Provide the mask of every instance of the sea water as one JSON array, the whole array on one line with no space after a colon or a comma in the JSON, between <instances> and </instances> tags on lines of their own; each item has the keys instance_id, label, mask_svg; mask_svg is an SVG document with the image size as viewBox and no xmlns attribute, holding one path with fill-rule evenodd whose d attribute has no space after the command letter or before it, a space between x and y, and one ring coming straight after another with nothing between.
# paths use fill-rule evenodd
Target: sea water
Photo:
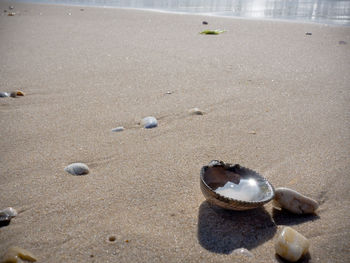
<instances>
[{"instance_id":1,"label":"sea water","mask_svg":"<svg viewBox=\"0 0 350 263\"><path fill-rule=\"evenodd\" d=\"M174 12L213 15L245 18L254 19L268 19L291 20L303 22L315 22L329 24L334 24L350 26L350 0L190 0L97 0L16 0L22 2L32 2L90 6L112 7L129 8L146 9L169 12Z\"/></svg>"}]
</instances>

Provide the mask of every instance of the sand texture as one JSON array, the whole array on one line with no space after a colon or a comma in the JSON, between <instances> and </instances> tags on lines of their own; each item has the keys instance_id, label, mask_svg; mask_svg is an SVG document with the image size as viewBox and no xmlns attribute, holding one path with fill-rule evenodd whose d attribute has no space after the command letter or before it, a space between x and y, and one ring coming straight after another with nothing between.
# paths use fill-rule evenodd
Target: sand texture
<instances>
[{"instance_id":1,"label":"sand texture","mask_svg":"<svg viewBox=\"0 0 350 263\"><path fill-rule=\"evenodd\" d=\"M20 246L30 251L42 262L284 262L274 253L274 239L281 226L291 226L310 240L310 254L301 262L349 262L350 224L350 73L350 28L311 24L269 21L259 21L160 13L134 10L76 7L12 3L16 16L9 16L4 11L9 4L2 1L0 5L0 91L22 90L26 96L15 98L0 98L0 209L12 206L19 212L9 225L0 228L0 257L11 246ZM200 191L199 176L201 167L214 159L240 164L255 170L267 178L276 187L289 187L318 201L320 206L316 215L300 216L274 210L270 203L259 209L243 212L226 211L209 205ZM89 165L90 173L84 176L74 176L64 171L65 167L75 161ZM151 129L140 128L137 123L145 116L155 116L158 120L158 127ZM249 249L256 257L247 259L230 253L241 246ZM200 35L203 29L223 29L228 31L219 35ZM197 106L205 115L189 114L188 110ZM117 126L123 126L125 131L111 132ZM114 235L115 241L108 241L108 237ZM205 19L210 25L201 25Z\"/></svg>"}]
</instances>

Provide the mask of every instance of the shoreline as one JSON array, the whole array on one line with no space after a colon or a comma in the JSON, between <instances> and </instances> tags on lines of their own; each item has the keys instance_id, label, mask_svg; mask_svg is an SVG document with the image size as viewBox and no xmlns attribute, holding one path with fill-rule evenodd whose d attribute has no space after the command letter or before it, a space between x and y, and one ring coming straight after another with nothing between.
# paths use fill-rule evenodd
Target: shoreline
<instances>
[{"instance_id":1,"label":"shoreline","mask_svg":"<svg viewBox=\"0 0 350 263\"><path fill-rule=\"evenodd\" d=\"M309 256L300 262L311 263L324 261L343 262L349 259L347 248L350 238L349 188L350 122L348 111L350 96L350 28L323 26L313 24L235 20L218 17L206 17L210 28L223 28L228 31L216 36L198 34L208 26L202 24L204 17L117 9L75 7L16 3L13 10L14 16L0 15L0 25L2 62L0 66L0 92L22 91L26 96L14 98L0 98L0 210L12 206L19 214L6 226L0 227L0 258L10 246L18 246L30 251L42 262L271 262L278 263L282 260L275 255L274 241L282 226L290 226L308 238L311 244ZM245 212L227 211L208 205L200 189L200 169L212 160L220 160L230 163L238 163L259 173L275 187L288 187L316 200L320 205L315 215L298 216L274 209L270 202L262 208ZM63 169L75 162L88 164L89 174L76 177ZM158 127L144 130L138 123L146 116L157 117ZM232 252L243 246L255 256L250 258ZM190 114L192 108L199 108L204 115ZM0 2L0 9L8 8L8 3ZM125 128L116 133L110 130L121 126Z\"/></svg>"},{"instance_id":2,"label":"shoreline","mask_svg":"<svg viewBox=\"0 0 350 263\"><path fill-rule=\"evenodd\" d=\"M50 5L80 7L105 8L132 10L141 11L170 14L187 15L224 18L235 19L249 20L256 21L270 21L295 23L317 24L327 26L350 27L350 22L345 23L340 21L333 20L327 19L321 19L313 21L314 20L304 18L294 19L296 18L280 17L282 18L264 17L257 18L246 16L239 16L231 15L233 16L222 14L217 14L221 12L206 13L208 12L199 13L201 12L170 11L159 9L146 8L128 7L121 7L109 5L87 4L80 3L74 4L75 3L70 4L66 3L48 3L34 2L36 1L30 2L22 2L19 0L14 0L14 2L20 3Z\"/></svg>"}]
</instances>

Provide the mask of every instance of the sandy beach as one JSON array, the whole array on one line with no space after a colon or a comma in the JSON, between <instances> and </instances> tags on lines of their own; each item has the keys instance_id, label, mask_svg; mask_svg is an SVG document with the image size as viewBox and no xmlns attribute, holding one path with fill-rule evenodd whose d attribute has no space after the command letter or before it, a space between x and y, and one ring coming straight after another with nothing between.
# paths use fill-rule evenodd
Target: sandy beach
<instances>
[{"instance_id":1,"label":"sandy beach","mask_svg":"<svg viewBox=\"0 0 350 263\"><path fill-rule=\"evenodd\" d=\"M175 14L123 9L80 7L14 3L14 10L8 10L9 3L2 1L0 5L0 91L22 90L25 97L0 99L0 208L13 207L20 213L8 225L0 228L0 258L10 246L21 246L31 252L42 262L285 262L275 255L274 239L282 226L291 226L310 240L310 254L300 262L350 262L350 256L350 107L350 28L307 23L250 20ZM276 187L289 187L318 201L320 206L316 214L299 216L274 209L271 202L262 208L243 212L227 211L207 204L199 186L200 168L215 159L240 164L259 172ZM65 166L75 162L87 163L91 171L86 176L73 176L64 171ZM145 116L155 116L159 123L158 128L144 129L137 124ZM232 254L233 249L245 247L255 254L253 258ZM225 33L218 35L199 35L203 29L225 29ZM188 110L195 107L205 111L205 115L189 115ZM126 128L121 132L111 132L118 125ZM8 16L8 12L16 12L15 16Z\"/></svg>"}]
</instances>

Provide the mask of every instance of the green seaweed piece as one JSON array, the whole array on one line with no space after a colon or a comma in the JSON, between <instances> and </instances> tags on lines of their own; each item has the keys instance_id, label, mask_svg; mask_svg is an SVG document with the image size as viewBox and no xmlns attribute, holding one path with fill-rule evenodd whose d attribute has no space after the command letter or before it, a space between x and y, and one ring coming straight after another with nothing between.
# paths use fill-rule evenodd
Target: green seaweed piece
<instances>
[{"instance_id":1,"label":"green seaweed piece","mask_svg":"<svg viewBox=\"0 0 350 263\"><path fill-rule=\"evenodd\" d=\"M220 30L216 29L218 30L205 30L201 32L200 33L200 34L213 35L217 35L221 33L225 32L225 30Z\"/></svg>"}]
</instances>

